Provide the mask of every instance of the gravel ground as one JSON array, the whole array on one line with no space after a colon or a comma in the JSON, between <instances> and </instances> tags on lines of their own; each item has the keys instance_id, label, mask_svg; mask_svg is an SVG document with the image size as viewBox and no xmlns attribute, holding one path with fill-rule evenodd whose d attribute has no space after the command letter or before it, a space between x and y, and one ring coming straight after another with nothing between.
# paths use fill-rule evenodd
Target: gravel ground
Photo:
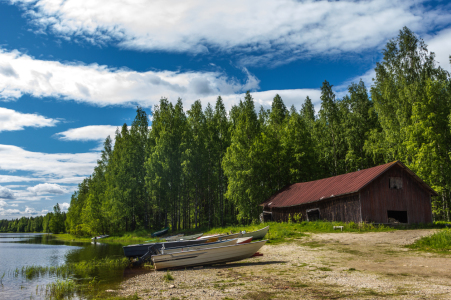
<instances>
[{"instance_id":1,"label":"gravel ground","mask_svg":"<svg viewBox=\"0 0 451 300\"><path fill-rule=\"evenodd\" d=\"M163 278L165 271L154 271L128 279L116 293L123 296L136 294L143 299L321 299L451 299L451 256L434 254L409 250L403 246L412 243L418 238L431 234L434 230L408 230L388 232L355 234L357 233L312 234L308 237L279 245L265 245L260 251L264 256L247 259L243 261L210 267L169 271L175 280L166 282Z\"/></svg>"}]
</instances>

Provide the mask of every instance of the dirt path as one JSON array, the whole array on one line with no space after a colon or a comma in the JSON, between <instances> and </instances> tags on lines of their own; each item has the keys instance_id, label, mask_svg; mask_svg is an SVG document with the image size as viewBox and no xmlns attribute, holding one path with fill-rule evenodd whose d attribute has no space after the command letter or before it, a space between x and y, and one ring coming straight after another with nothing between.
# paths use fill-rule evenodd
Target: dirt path
<instances>
[{"instance_id":1,"label":"dirt path","mask_svg":"<svg viewBox=\"0 0 451 300\"><path fill-rule=\"evenodd\" d=\"M129 279L121 285L120 295L132 295L136 292L141 298L184 299L349 299L451 299L451 255L446 256L409 250L403 246L412 243L418 238L431 234L433 230L409 230L377 233L354 234L350 233L313 234L309 237L280 245L265 245L260 251L265 256L213 267L170 271L175 280L168 282L163 281L164 271L155 271Z\"/></svg>"}]
</instances>

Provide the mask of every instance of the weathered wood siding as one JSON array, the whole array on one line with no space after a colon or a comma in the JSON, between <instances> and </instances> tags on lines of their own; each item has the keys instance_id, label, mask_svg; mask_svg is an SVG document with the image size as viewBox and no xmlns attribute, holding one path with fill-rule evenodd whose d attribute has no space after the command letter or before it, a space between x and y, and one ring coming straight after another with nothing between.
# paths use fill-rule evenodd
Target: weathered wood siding
<instances>
[{"instance_id":1,"label":"weathered wood siding","mask_svg":"<svg viewBox=\"0 0 451 300\"><path fill-rule=\"evenodd\" d=\"M291 218L295 214L302 213L301 219L306 221L307 210L319 208L320 212L320 216L321 220L348 222L361 222L359 196L358 194L353 194L347 196L334 198L330 199L297 206L277 208L271 208L273 221L280 221L287 222L290 214Z\"/></svg>"},{"instance_id":2,"label":"weathered wood siding","mask_svg":"<svg viewBox=\"0 0 451 300\"><path fill-rule=\"evenodd\" d=\"M401 167L396 165L392 168L373 181L366 187L360 191L362 210L362 217L364 222L384 223L388 223L387 210L400 211L407 211L408 223L432 223L431 201L429 192L420 185L405 171ZM390 178L398 177L402 179L402 189L390 189Z\"/></svg>"}]
</instances>

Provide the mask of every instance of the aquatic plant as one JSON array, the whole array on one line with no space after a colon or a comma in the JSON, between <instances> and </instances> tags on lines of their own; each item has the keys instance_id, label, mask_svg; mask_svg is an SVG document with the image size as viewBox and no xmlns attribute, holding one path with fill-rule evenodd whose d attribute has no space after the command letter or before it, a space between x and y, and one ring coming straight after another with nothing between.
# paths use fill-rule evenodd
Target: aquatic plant
<instances>
[{"instance_id":1,"label":"aquatic plant","mask_svg":"<svg viewBox=\"0 0 451 300\"><path fill-rule=\"evenodd\" d=\"M6 273L4 272L0 279L0 284L4 285L3 284L2 281L5 276Z\"/></svg>"},{"instance_id":2,"label":"aquatic plant","mask_svg":"<svg viewBox=\"0 0 451 300\"><path fill-rule=\"evenodd\" d=\"M50 298L61 299L72 296L76 291L77 290L77 286L75 282L72 280L69 279L65 280L58 280L55 282L50 283L46 285L45 295Z\"/></svg>"}]
</instances>

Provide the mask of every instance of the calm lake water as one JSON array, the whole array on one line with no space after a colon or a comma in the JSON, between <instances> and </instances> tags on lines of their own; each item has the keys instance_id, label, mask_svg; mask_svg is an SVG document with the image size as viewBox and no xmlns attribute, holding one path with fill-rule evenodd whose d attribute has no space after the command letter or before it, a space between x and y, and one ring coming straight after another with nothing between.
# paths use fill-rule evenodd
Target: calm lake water
<instances>
[{"instance_id":1,"label":"calm lake water","mask_svg":"<svg viewBox=\"0 0 451 300\"><path fill-rule=\"evenodd\" d=\"M57 241L52 235L38 234L8 234L0 233L0 279L4 273L0 290L0 299L45 299L45 292L41 291L47 284L63 278L59 278L55 275L46 275L28 279L24 276L14 274L16 269L20 270L25 266L60 266L67 263L74 263L82 261L90 261L94 259L100 259L108 257L113 258L118 258L123 257L122 245L112 244L98 244ZM120 282L125 278L136 274L139 270L128 269L116 270L102 270L102 268L96 268L89 277L94 278L103 284L109 284L113 285ZM69 277L75 280L90 280L78 278L76 274Z\"/></svg>"}]
</instances>

